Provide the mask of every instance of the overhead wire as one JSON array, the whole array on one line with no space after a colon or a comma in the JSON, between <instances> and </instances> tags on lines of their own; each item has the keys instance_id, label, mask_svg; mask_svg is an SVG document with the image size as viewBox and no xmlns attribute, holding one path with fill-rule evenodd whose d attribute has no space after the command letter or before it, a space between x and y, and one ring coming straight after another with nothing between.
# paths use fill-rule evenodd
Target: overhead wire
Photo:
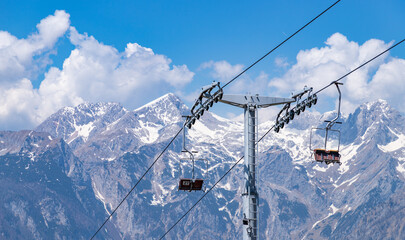
<instances>
[{"instance_id":1,"label":"overhead wire","mask_svg":"<svg viewBox=\"0 0 405 240\"><path fill-rule=\"evenodd\" d=\"M244 156L242 156L238 161L234 163L230 169L208 190L205 193L187 212L181 216L181 218L177 220L175 224L169 229L165 232L165 233L160 239L160 240L164 238L182 219L201 201L212 189L214 189L217 184L232 170L233 170L236 165L239 164L240 161L244 159ZM274 124L256 143L255 145L256 145L274 128Z\"/></svg>"},{"instance_id":2,"label":"overhead wire","mask_svg":"<svg viewBox=\"0 0 405 240\"><path fill-rule=\"evenodd\" d=\"M375 56L357 67L349 72L338 79L334 81L333 81L328 85L327 85L314 93L315 94L316 94L324 90L337 82L341 81L343 79L352 73L356 71L369 63L387 52L394 48L400 44L405 41L405 37L404 39L400 41L392 46L388 48L384 51Z\"/></svg>"},{"instance_id":3,"label":"overhead wire","mask_svg":"<svg viewBox=\"0 0 405 240\"><path fill-rule=\"evenodd\" d=\"M165 233L160 239L163 239L178 223L194 208L209 192L225 177L240 161L245 157L243 156L242 156L222 177L208 190L207 190L201 198L189 209L186 213L182 215L180 219L178 219L176 223L168 230Z\"/></svg>"},{"instance_id":4,"label":"overhead wire","mask_svg":"<svg viewBox=\"0 0 405 240\"><path fill-rule=\"evenodd\" d=\"M309 25L314 21L325 13L342 0L338 0L323 11L295 32L279 44L268 52L263 56L248 67L243 70L242 72L237 75L232 79L226 83L223 87L223 88L227 86L251 68L265 58L274 51L286 42L297 34Z\"/></svg>"},{"instance_id":5,"label":"overhead wire","mask_svg":"<svg viewBox=\"0 0 405 240\"><path fill-rule=\"evenodd\" d=\"M365 62L347 73L341 77L322 88L316 92L316 94L324 90L332 85L337 82L348 76L359 69L371 62L385 53L399 45L405 41L405 37L404 39L392 46L388 48L374 57ZM234 163L230 169L208 190L188 211L186 211L174 225L168 229L160 239L160 240L164 238L185 216L209 193L230 171L234 169L237 164L245 157L243 155L238 161ZM256 142L256 146L262 139L268 135L275 126L275 124Z\"/></svg>"},{"instance_id":6,"label":"overhead wire","mask_svg":"<svg viewBox=\"0 0 405 240\"><path fill-rule=\"evenodd\" d=\"M222 89L229 85L231 83L242 75L251 68L277 49L305 28L321 16L329 10L334 6L342 0L338 0L311 20L295 32L288 37L283 41L267 53L237 75L225 84L222 88ZM147 170L141 177L137 182L126 195L123 199L118 205L111 213L91 238L91 240L95 237L116 211L122 204L132 192L143 178L150 170L168 148L171 144L177 137L179 134L184 128L184 125L171 140L169 143L149 167Z\"/></svg>"}]
</instances>

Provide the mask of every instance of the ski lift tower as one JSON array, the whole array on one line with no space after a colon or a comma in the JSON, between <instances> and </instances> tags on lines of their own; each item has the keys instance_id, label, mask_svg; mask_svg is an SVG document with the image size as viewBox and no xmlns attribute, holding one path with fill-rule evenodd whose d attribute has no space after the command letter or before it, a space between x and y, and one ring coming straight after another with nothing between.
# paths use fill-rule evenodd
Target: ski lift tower
<instances>
[{"instance_id":1,"label":"ski lift tower","mask_svg":"<svg viewBox=\"0 0 405 240\"><path fill-rule=\"evenodd\" d=\"M244 176L245 183L242 195L243 205L243 240L258 240L258 214L259 196L256 187L256 160L258 149L256 144L258 139L258 119L257 108L266 108L272 106L294 102L296 99L291 98L263 97L264 96L254 95L223 95L222 99L219 100L220 102L239 107L244 109Z\"/></svg>"}]
</instances>

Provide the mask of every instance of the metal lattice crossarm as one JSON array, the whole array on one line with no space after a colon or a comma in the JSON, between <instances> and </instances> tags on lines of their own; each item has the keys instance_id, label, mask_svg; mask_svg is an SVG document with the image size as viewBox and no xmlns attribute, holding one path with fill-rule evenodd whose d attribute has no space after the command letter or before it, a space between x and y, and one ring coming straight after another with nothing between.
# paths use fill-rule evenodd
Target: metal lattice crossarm
<instances>
[{"instance_id":1,"label":"metal lattice crossarm","mask_svg":"<svg viewBox=\"0 0 405 240\"><path fill-rule=\"evenodd\" d=\"M186 116L186 120L184 125L190 128L195 124L196 120L198 120L204 113L204 111L208 111L213 105L215 103L222 99L223 95L223 90L220 86L220 82L215 82L215 81L210 85L204 86L195 102L190 111L192 115Z\"/></svg>"},{"instance_id":2,"label":"metal lattice crossarm","mask_svg":"<svg viewBox=\"0 0 405 240\"><path fill-rule=\"evenodd\" d=\"M295 115L300 115L300 113L305 111L306 107L310 108L311 107L317 103L318 98L316 94L312 94L313 87L308 88L305 86L303 90L297 93L292 95L292 97L296 103L295 102L295 106L290 109L290 103L285 104L277 116L276 120L276 124L274 129L277 133L283 128L285 124L287 124L292 120L293 120ZM308 95L307 96L304 100L303 97L306 93ZM281 117L281 116L284 111L284 116Z\"/></svg>"}]
</instances>

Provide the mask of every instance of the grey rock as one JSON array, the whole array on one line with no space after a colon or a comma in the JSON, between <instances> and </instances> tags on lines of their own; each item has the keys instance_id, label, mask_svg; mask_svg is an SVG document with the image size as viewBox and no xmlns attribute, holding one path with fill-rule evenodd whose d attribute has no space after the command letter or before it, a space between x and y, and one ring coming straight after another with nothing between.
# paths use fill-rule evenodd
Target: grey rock
<instances>
[{"instance_id":1,"label":"grey rock","mask_svg":"<svg viewBox=\"0 0 405 240\"><path fill-rule=\"evenodd\" d=\"M333 117L334 113L319 114L308 111L298 116L278 134L271 132L259 145L258 174L258 188L260 196L259 231L261 239L405 239L404 216L405 147L401 139L405 136L405 118L383 100L361 105L354 113L342 118L343 123L339 128L342 135L341 142L342 166L314 163L311 159L309 147L309 128L324 126L323 120ZM64 181L61 185L45 182L31 181L43 194L37 194L18 196L7 190L6 198L0 199L4 219L10 219L22 229L20 233L11 225L2 228L0 232L10 237L31 235L39 239L50 234L56 238L88 238L120 203L183 125L182 115L189 113L187 107L173 94L168 94L134 111L128 111L117 104L106 103L86 104L58 111L32 132L0 132L0 160L5 168L13 164L44 164L32 173L35 179L49 178L50 170ZM158 239L192 206L203 196L203 192L178 192L177 187L179 177L191 177L191 163L182 152L182 135L180 134L118 209L98 237L117 239ZM242 166L240 163L167 235L166 239L240 239L242 219L241 206ZM187 149L198 151L195 158L208 160L208 173L204 160L196 161L196 176L204 179L208 190L243 154L243 125L239 122L228 120L207 112L187 133ZM10 171L2 171L3 176L7 176L3 187L17 186L23 190L27 184L18 186L26 165L22 165ZM259 135L263 134L272 126L273 122L265 122L259 128ZM55 226L45 234L46 223ZM78 229L70 233L60 229ZM37 210L34 214L28 210L32 207ZM317 136L318 141L322 143L322 136ZM51 170L46 163L54 166ZM79 210L71 212L73 207Z\"/></svg>"}]
</instances>

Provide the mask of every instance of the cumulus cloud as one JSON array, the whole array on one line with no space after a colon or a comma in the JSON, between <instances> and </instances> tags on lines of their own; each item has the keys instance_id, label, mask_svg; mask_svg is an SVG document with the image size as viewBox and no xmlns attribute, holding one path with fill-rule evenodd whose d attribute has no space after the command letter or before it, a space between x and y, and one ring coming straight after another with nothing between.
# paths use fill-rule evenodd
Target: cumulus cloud
<instances>
[{"instance_id":1,"label":"cumulus cloud","mask_svg":"<svg viewBox=\"0 0 405 240\"><path fill-rule=\"evenodd\" d=\"M386 63L381 65L376 73L368 84L370 89L368 95L373 100L377 98L381 98L387 100L390 104L394 106L402 112L405 112L405 105L403 104L405 101L405 70L405 59L394 58Z\"/></svg>"},{"instance_id":2,"label":"cumulus cloud","mask_svg":"<svg viewBox=\"0 0 405 240\"><path fill-rule=\"evenodd\" d=\"M3 129L18 129L31 127L41 119L43 119L39 110L41 101L43 98L33 86L29 78L35 77L38 73L51 63L49 56L52 52L56 42L65 34L70 24L69 15L64 11L55 11L55 13L45 18L36 26L37 31L26 38L20 39L5 31L0 31L0 123Z\"/></svg>"},{"instance_id":3,"label":"cumulus cloud","mask_svg":"<svg viewBox=\"0 0 405 240\"><path fill-rule=\"evenodd\" d=\"M145 98L150 100L169 90L180 88L191 81L194 75L185 65L172 65L170 59L166 56L154 53L150 48L143 47L136 43L128 43L125 51L120 52L113 47L97 41L94 37L79 33L74 27L70 27L69 15L63 11L56 11L54 15L49 16L41 21L37 26L38 31L25 39L19 39L6 32L0 32L0 79L2 83L0 89L0 123L4 129L12 129L31 128L62 107L76 105L85 101L95 102L102 101L113 101L120 102L129 108L138 106L140 102L145 102ZM75 47L68 58L66 58L61 69L52 66L46 73L38 89L34 88L30 80L31 72L37 70L42 66L51 63L46 61L48 52L52 51L57 40L63 36L69 28L69 40Z\"/></svg>"},{"instance_id":4,"label":"cumulus cloud","mask_svg":"<svg viewBox=\"0 0 405 240\"><path fill-rule=\"evenodd\" d=\"M295 64L290 65L286 58L275 58L276 66L285 68L286 72L280 77L270 79L266 73L262 72L254 79L248 74L231 84L226 92L243 93L257 93L261 95L290 96L291 92L303 89L304 86L310 86L317 90L342 76L391 46L393 42L386 43L382 40L371 39L361 44L348 40L346 36L336 32L326 40L325 46L300 51L297 55ZM401 103L405 101L405 74L403 70L405 66L405 60L392 57L386 53L341 81L345 84L341 86L343 98L342 111L349 114L362 103L376 100L380 98L388 100L390 104L399 110L405 113L405 106ZM243 69L243 65L232 65L226 61L216 62L211 61L201 66L206 69L211 69L213 77L223 81L228 81ZM320 105L325 107L318 110L330 110L333 103L337 104L337 90L332 87L321 93ZM277 108L262 110L261 119L273 119L277 112Z\"/></svg>"},{"instance_id":5,"label":"cumulus cloud","mask_svg":"<svg viewBox=\"0 0 405 240\"><path fill-rule=\"evenodd\" d=\"M54 15L51 15L40 21L40 22L37 26L37 31L29 36L25 39L19 39L5 31L0 31L0 81L3 87L14 83L14 81L18 81L25 77L31 77L44 67L50 63L48 56L50 54L43 54L52 49L59 38L65 34L70 24L69 15L64 11L55 11Z\"/></svg>"},{"instance_id":6,"label":"cumulus cloud","mask_svg":"<svg viewBox=\"0 0 405 240\"><path fill-rule=\"evenodd\" d=\"M361 45L353 41L349 41L345 36L339 33L336 33L327 39L325 47L299 51L296 59L296 63L281 77L271 79L268 85L275 92L279 94L287 94L294 90L302 89L305 85L314 87L315 90L319 89L342 76L386 49L393 43L386 43L377 39L370 39ZM381 98L389 100L392 105L403 111L405 107L398 103L405 100L405 96L403 95L405 84L404 78L405 74L401 70L404 66L404 60L390 57L387 53L357 71L342 81L344 84L341 88L344 95L342 109L346 112L352 112L358 105L367 101L371 101ZM338 94L335 88L330 88L323 92L326 96L335 98Z\"/></svg>"},{"instance_id":7,"label":"cumulus cloud","mask_svg":"<svg viewBox=\"0 0 405 240\"><path fill-rule=\"evenodd\" d=\"M37 26L37 31L26 38L20 39L5 31L0 31L0 123L3 129L17 129L34 127L48 116L64 106L73 106L83 102L114 101L120 102L129 108L138 107L140 102L151 100L168 91L182 92L182 87L192 81L194 74L184 65L173 65L171 59L163 55L154 53L152 49L133 43L128 43L124 51L120 52L115 48L97 41L94 37L79 33L75 28L70 26L69 14L63 11L55 11L55 13L43 19ZM244 75L228 87L227 93L248 93L266 95L288 96L291 91L301 89L305 85L312 86L316 90L336 79L387 48L392 44L375 39L369 40L362 44L351 41L341 34L337 33L327 39L324 47L299 51L294 65L288 65L287 59L276 59L276 65L288 69L283 76L269 80L269 76L263 71L253 78L250 73ZM405 112L405 107L400 103L405 101L405 71L405 60L391 57L386 54L342 81L346 84L342 87L344 98L343 111L350 112L360 103L381 98L386 99L394 106ZM50 67L39 87L34 89L30 79L50 64L49 55L55 51L55 44L67 31L74 48L64 62L62 68ZM216 81L227 82L243 70L244 66L240 64L233 65L226 61L210 61L201 65L200 69L207 69ZM332 88L321 94L336 99L336 91ZM273 117L277 112L268 110L262 116ZM182 94L194 100L193 93Z\"/></svg>"},{"instance_id":8,"label":"cumulus cloud","mask_svg":"<svg viewBox=\"0 0 405 240\"><path fill-rule=\"evenodd\" d=\"M76 47L65 61L63 65L63 69L51 68L41 85L39 89L40 95L49 96L59 102L56 107L67 105L76 104L82 101L89 101L93 102L104 101L115 101L123 103L126 107L135 107L142 99L151 95L156 97L171 87L181 87L192 80L194 74L184 65L171 67L171 60L163 55L156 54L149 48L143 47L136 43L128 43L124 52L120 52L113 47L99 42L93 37L78 33L74 27L70 27L70 40Z\"/></svg>"},{"instance_id":9,"label":"cumulus cloud","mask_svg":"<svg viewBox=\"0 0 405 240\"><path fill-rule=\"evenodd\" d=\"M26 79L22 79L9 88L0 87L0 122L2 129L7 130L26 128L32 127L32 122L38 121L38 116L35 110L40 102L40 97L37 92L33 90L33 87L30 80Z\"/></svg>"}]
</instances>

